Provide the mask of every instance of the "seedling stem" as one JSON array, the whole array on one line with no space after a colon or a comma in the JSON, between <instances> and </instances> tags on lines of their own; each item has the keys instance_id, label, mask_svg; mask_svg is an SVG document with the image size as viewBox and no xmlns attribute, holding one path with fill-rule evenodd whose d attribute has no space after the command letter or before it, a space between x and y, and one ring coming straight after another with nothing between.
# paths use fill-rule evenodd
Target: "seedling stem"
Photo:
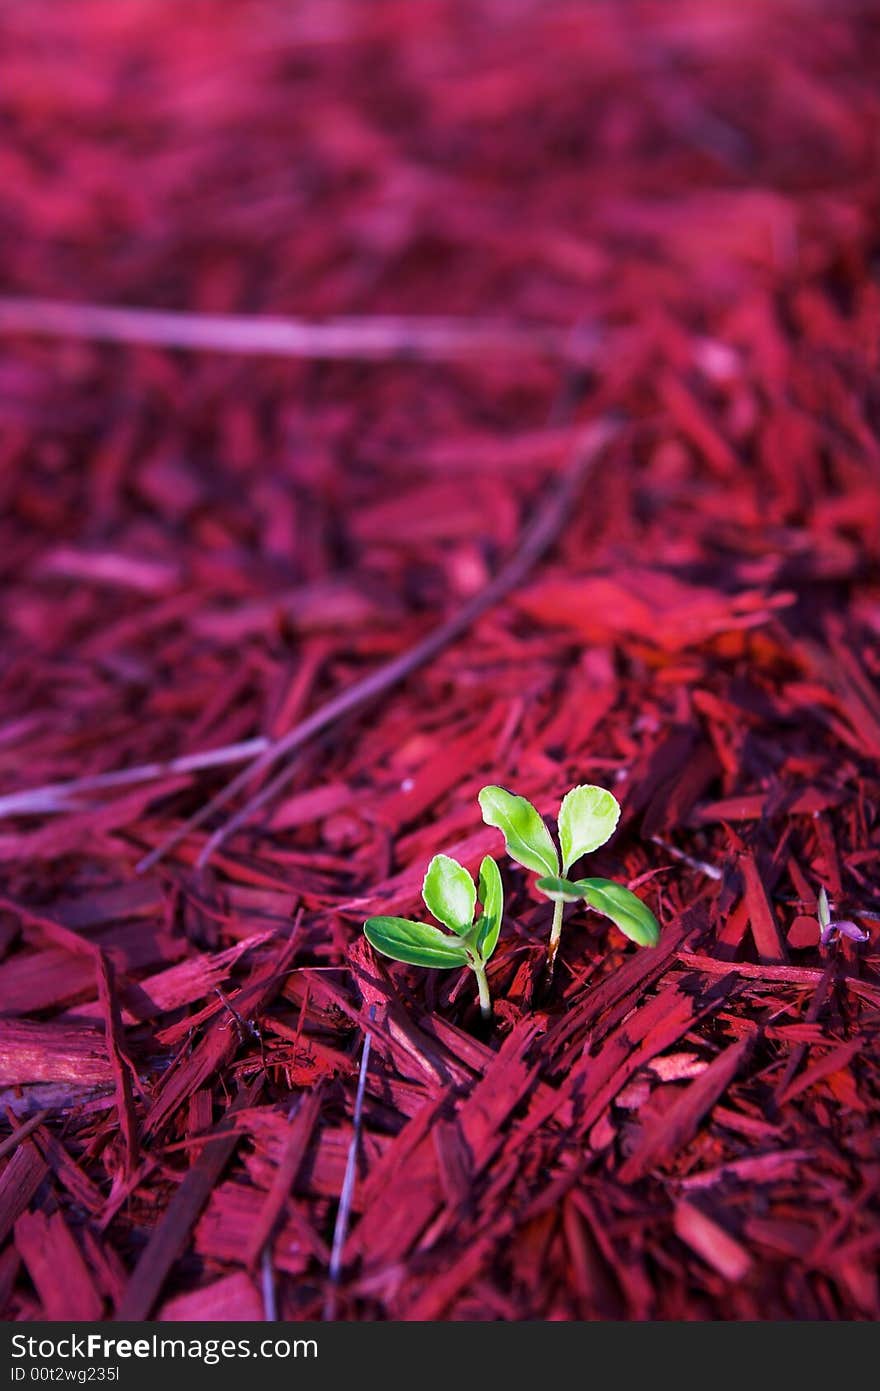
<instances>
[{"instance_id":1,"label":"seedling stem","mask_svg":"<svg viewBox=\"0 0 880 1391\"><path fill-rule=\"evenodd\" d=\"M547 976L552 982L556 956L560 941L563 921L564 902L561 898L554 902L553 915L547 955Z\"/></svg>"},{"instance_id":2,"label":"seedling stem","mask_svg":"<svg viewBox=\"0 0 880 1391\"><path fill-rule=\"evenodd\" d=\"M492 1018L492 1006L485 966L481 964L473 967L477 983L479 1000L482 1017L487 1021Z\"/></svg>"}]
</instances>

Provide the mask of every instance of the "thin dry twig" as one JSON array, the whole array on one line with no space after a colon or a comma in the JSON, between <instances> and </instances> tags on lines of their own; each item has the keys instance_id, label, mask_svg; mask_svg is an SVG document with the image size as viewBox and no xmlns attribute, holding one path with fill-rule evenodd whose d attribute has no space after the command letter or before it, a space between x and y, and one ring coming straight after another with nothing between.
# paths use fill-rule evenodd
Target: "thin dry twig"
<instances>
[{"instance_id":1,"label":"thin dry twig","mask_svg":"<svg viewBox=\"0 0 880 1391\"><path fill-rule=\"evenodd\" d=\"M408 319L394 316L342 317L324 322L269 316L202 314L40 299L11 297L0 299L0 332L129 344L145 344L169 348L319 360L454 360L483 357L487 352L584 360L592 346L583 335L573 338L567 330L547 325L529 325L436 317Z\"/></svg>"},{"instance_id":2,"label":"thin dry twig","mask_svg":"<svg viewBox=\"0 0 880 1391\"><path fill-rule=\"evenodd\" d=\"M71 780L46 784L0 797L0 819L14 816L55 814L78 809L78 798L88 793L132 785L247 760L259 755L269 747L271 741L265 737L258 737L197 753Z\"/></svg>"},{"instance_id":3,"label":"thin dry twig","mask_svg":"<svg viewBox=\"0 0 880 1391\"><path fill-rule=\"evenodd\" d=\"M44 1108L35 1113L28 1120L17 1126L10 1135L0 1143L0 1158L13 1151L36 1129L51 1115L51 1108Z\"/></svg>"},{"instance_id":4,"label":"thin dry twig","mask_svg":"<svg viewBox=\"0 0 880 1391\"><path fill-rule=\"evenodd\" d=\"M261 1265L261 1290L263 1302L265 1321L274 1322L278 1320L277 1297L271 1248L267 1245L262 1254Z\"/></svg>"},{"instance_id":5,"label":"thin dry twig","mask_svg":"<svg viewBox=\"0 0 880 1391\"><path fill-rule=\"evenodd\" d=\"M329 1284L324 1309L324 1321L334 1321L336 1314L336 1295L341 1273L342 1259L350 1218L355 1186L357 1158L359 1150L364 1096L373 1034L367 1030L364 1036L357 1089L353 1114L353 1132L348 1152L344 1177L334 1230L328 1274ZM369 1010L370 1022L375 1018L376 1005L372 1004Z\"/></svg>"}]
</instances>

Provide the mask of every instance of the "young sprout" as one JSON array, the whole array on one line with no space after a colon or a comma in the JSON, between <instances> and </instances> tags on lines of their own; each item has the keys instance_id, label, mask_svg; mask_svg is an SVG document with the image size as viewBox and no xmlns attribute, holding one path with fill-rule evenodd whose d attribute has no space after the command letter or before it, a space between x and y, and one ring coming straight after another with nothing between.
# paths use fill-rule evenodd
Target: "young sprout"
<instances>
[{"instance_id":1,"label":"young sprout","mask_svg":"<svg viewBox=\"0 0 880 1391\"><path fill-rule=\"evenodd\" d=\"M628 938L643 946L655 946L659 939L659 924L650 909L628 889L610 880L598 878L571 880L566 877L574 862L606 843L615 829L621 812L613 794L595 785L580 785L570 790L562 800L558 816L559 852L543 819L529 801L498 786L485 786L478 796L485 823L503 831L508 855L538 875L536 887L555 903L547 956L548 975L552 976L561 934L564 903L581 900L613 921Z\"/></svg>"},{"instance_id":2,"label":"young sprout","mask_svg":"<svg viewBox=\"0 0 880 1391\"><path fill-rule=\"evenodd\" d=\"M832 920L829 902L826 890L823 885L819 892L817 904L817 914L820 930L820 944L824 947L830 945L842 936L861 943L868 941L871 935L850 920Z\"/></svg>"},{"instance_id":3,"label":"young sprout","mask_svg":"<svg viewBox=\"0 0 880 1391\"><path fill-rule=\"evenodd\" d=\"M467 966L475 973L482 1016L490 1020L492 1011L486 968L498 941L503 911L503 887L497 864L489 855L481 862L478 889L467 870L452 858L440 853L431 860L423 884L423 899L431 914L454 935L428 924L400 918L382 916L369 919L364 924L365 935L374 948L392 959L433 969ZM481 907L480 915L473 921L478 896Z\"/></svg>"}]
</instances>

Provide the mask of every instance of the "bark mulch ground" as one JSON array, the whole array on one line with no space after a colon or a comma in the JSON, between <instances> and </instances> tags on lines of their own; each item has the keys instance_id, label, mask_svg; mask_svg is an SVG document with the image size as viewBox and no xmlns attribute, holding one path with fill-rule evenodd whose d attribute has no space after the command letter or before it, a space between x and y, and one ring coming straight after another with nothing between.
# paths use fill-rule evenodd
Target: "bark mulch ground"
<instances>
[{"instance_id":1,"label":"bark mulch ground","mask_svg":"<svg viewBox=\"0 0 880 1391\"><path fill-rule=\"evenodd\" d=\"M0 627L0 1303L8 1318L567 1319L865 1319L878 1317L880 778L880 232L880 27L871 6L843 3L420 3L31 4L2 12L0 395ZM426 860L443 849L473 867L502 840L481 822L475 794L497 780L551 813L574 781L609 785L624 805L620 831L592 864L641 892L664 923L660 948L638 952L605 922L570 908L552 998L539 992L549 912L520 869L502 857L509 917L490 971L497 1019L482 1026L469 973L424 973L374 958L360 934L368 913L415 911ZM819 949L814 904L820 886L872 939ZM370 1037L354 1190L344 1184L365 1035Z\"/></svg>"}]
</instances>

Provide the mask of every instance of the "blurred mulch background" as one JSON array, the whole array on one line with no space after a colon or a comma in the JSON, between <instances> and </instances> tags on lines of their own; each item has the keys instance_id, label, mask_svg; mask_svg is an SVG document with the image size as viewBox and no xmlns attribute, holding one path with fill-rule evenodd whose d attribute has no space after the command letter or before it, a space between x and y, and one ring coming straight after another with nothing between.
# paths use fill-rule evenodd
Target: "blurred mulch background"
<instances>
[{"instance_id":1,"label":"blurred mulch background","mask_svg":"<svg viewBox=\"0 0 880 1391\"><path fill-rule=\"evenodd\" d=\"M880 1316L878 861L880 857L880 283L880 22L873 4L698 0L590 4L474 0L29 4L0 6L0 561L4 594L0 619L0 1303L7 1318L480 1318L846 1319ZM488 780L513 786L551 815L572 781L601 781L623 801L621 829L594 866L637 887L665 923L659 949L637 953L607 924L570 909L553 998L537 992L548 914L519 868L501 860L511 911L491 972L498 1019L483 1029L468 980L379 963L359 942L367 912L413 913L426 860L442 848L474 866L501 838L480 824L475 792ZM548 555L430 662L321 731L173 844L168 839L262 749L474 600L581 463L590 463ZM366 1024L373 1032L353 1207L337 1280L329 1272ZM873 940L819 951L814 912L819 885ZM191 315L163 320L52 309L57 301ZM229 827L281 766L284 783ZM160 764L114 786L99 775Z\"/></svg>"}]
</instances>

